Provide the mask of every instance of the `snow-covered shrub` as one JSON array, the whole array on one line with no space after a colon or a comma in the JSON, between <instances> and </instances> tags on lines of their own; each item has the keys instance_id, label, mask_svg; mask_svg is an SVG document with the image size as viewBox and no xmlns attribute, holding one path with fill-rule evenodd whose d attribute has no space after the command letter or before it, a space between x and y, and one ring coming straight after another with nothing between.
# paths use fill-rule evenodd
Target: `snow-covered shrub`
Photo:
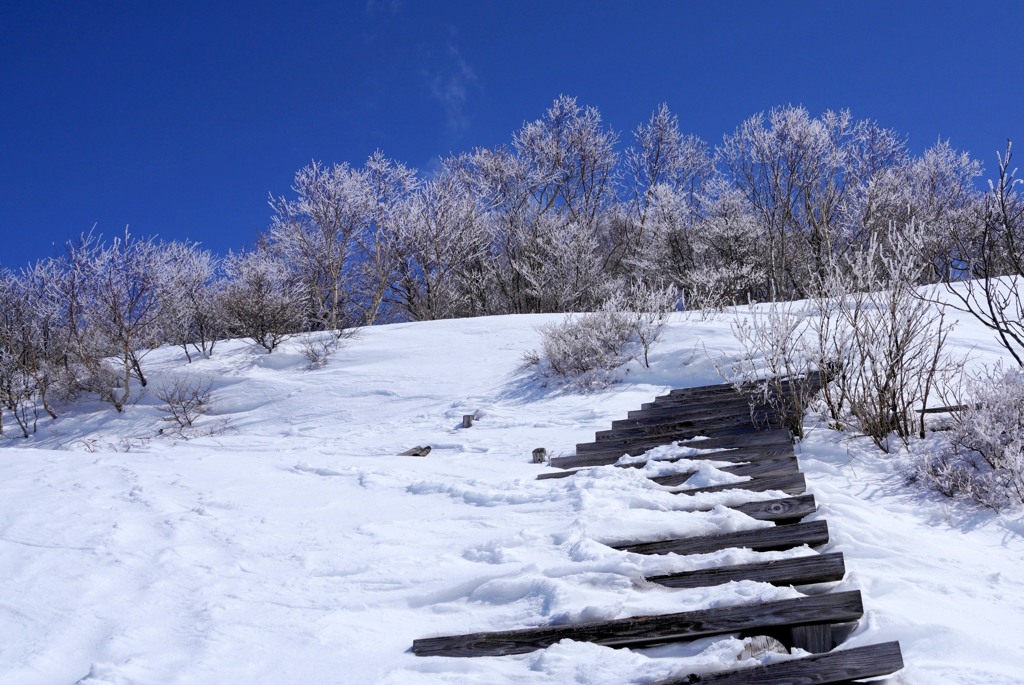
<instances>
[{"instance_id":1,"label":"snow-covered shrub","mask_svg":"<svg viewBox=\"0 0 1024 685\"><path fill-rule=\"evenodd\" d=\"M1011 505L1024 503L1024 372L1016 370L1005 373L998 369L992 375L969 385L970 405L954 414L954 426L946 449L920 457L912 466L912 475L947 496L971 501L997 510Z\"/></svg>"},{"instance_id":2,"label":"snow-covered shrub","mask_svg":"<svg viewBox=\"0 0 1024 685\"><path fill-rule=\"evenodd\" d=\"M352 336L356 329L344 329L339 331L313 332L304 334L300 339L301 351L308 364L310 370L321 369L326 365L331 355L343 346L345 339Z\"/></svg>"},{"instance_id":3,"label":"snow-covered shrub","mask_svg":"<svg viewBox=\"0 0 1024 685\"><path fill-rule=\"evenodd\" d=\"M831 382L843 385L840 393L856 425L884 451L890 451L890 437L894 435L905 445L913 435L924 437L923 415L917 411L928 405L931 398L944 395L948 386L957 386L961 362L948 356L944 345L954 325L946 321L944 310L919 293L916 284L920 276L920 266L906 255L923 253L920 236L913 234L916 224L909 224L903 234L893 234L884 241L872 241L846 258L847 292L838 294L840 324L833 333L842 339L835 347L843 365Z\"/></svg>"},{"instance_id":4,"label":"snow-covered shrub","mask_svg":"<svg viewBox=\"0 0 1024 685\"><path fill-rule=\"evenodd\" d=\"M651 347L660 339L664 326L680 299L680 292L673 286L657 287L637 281L625 289L616 293L602 307L602 311L612 311L625 316L630 333L631 341L639 345L641 352L639 357L645 367L650 368L649 355Z\"/></svg>"},{"instance_id":5,"label":"snow-covered shrub","mask_svg":"<svg viewBox=\"0 0 1024 685\"><path fill-rule=\"evenodd\" d=\"M605 309L597 312L579 315L570 314L561 322L551 322L537 327L542 339L541 352L531 352L524 355L528 365L542 365L541 374L554 376L567 383L586 389L606 386L612 382L612 371L636 357L629 351L631 332L629 318L622 312L611 309Z\"/></svg>"},{"instance_id":6,"label":"snow-covered shrub","mask_svg":"<svg viewBox=\"0 0 1024 685\"><path fill-rule=\"evenodd\" d=\"M721 370L723 376L736 385L755 385L759 400L787 418L787 426L795 435L802 437L802 418L817 391L806 384L786 382L803 378L817 370L816 358L807 352L811 347L807 305L801 302L774 303L756 308L751 306L748 317L741 316L738 311L731 329L744 350L728 370Z\"/></svg>"},{"instance_id":7,"label":"snow-covered shrub","mask_svg":"<svg viewBox=\"0 0 1024 685\"><path fill-rule=\"evenodd\" d=\"M562 322L545 324L537 328L543 338L541 351L531 351L524 355L526 366L540 366L540 375L557 377L564 382L584 388L604 387L613 381L612 371L635 359L649 367L649 351L660 338L665 324L680 296L674 287L658 288L637 282L610 297L597 312L583 314L569 314Z\"/></svg>"}]
</instances>

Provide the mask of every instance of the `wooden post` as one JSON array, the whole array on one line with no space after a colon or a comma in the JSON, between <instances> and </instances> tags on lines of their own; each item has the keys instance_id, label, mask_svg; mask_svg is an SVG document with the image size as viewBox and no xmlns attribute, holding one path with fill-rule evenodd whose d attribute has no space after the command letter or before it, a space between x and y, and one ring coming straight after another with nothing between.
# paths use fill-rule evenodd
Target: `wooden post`
<instances>
[{"instance_id":1,"label":"wooden post","mask_svg":"<svg viewBox=\"0 0 1024 685\"><path fill-rule=\"evenodd\" d=\"M547 451L544 447L540 447L532 450L532 457L533 463L538 463L540 464L545 463L547 455Z\"/></svg>"},{"instance_id":2,"label":"wooden post","mask_svg":"<svg viewBox=\"0 0 1024 685\"><path fill-rule=\"evenodd\" d=\"M468 428L472 427L474 416L473 414L463 415L462 422L462 428Z\"/></svg>"}]
</instances>

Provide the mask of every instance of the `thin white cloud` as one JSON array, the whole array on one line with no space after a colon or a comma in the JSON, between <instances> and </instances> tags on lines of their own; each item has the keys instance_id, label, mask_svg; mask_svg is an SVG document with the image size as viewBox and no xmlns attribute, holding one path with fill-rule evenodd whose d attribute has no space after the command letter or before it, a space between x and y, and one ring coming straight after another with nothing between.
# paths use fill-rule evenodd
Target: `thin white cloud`
<instances>
[{"instance_id":1,"label":"thin white cloud","mask_svg":"<svg viewBox=\"0 0 1024 685\"><path fill-rule=\"evenodd\" d=\"M448 128L453 132L459 132L468 128L470 121L465 107L471 90L479 88L479 82L475 72L462 56L454 42L449 41L447 45L447 60L444 66L429 77L429 85L432 96L442 106Z\"/></svg>"},{"instance_id":2,"label":"thin white cloud","mask_svg":"<svg viewBox=\"0 0 1024 685\"><path fill-rule=\"evenodd\" d=\"M398 15L402 11L403 4L401 0L367 0L364 7L364 12L366 16L370 17L381 14L386 14L393 17Z\"/></svg>"}]
</instances>

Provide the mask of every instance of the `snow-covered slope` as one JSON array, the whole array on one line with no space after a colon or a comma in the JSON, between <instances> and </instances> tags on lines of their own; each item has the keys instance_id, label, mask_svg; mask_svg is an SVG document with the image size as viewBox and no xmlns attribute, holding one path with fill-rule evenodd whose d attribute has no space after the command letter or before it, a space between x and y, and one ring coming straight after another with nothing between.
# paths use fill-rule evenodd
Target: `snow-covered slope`
<instances>
[{"instance_id":1,"label":"snow-covered slope","mask_svg":"<svg viewBox=\"0 0 1024 685\"><path fill-rule=\"evenodd\" d=\"M79 405L29 439L0 442L0 684L387 683L644 683L671 675L735 667L743 643L727 637L634 652L567 642L523 656L471 659L414 657L408 650L416 637L692 609L795 596L796 590L746 582L699 590L672 590L643 582L643 575L811 552L757 553L733 550L709 555L649 557L615 551L601 543L642 536L698 534L766 525L723 507L692 513L696 498L669 494L633 469L600 468L568 480L534 480L543 467L529 463L533 447L571 454L573 446L668 388L719 382L712 363L737 353L727 320L703 321L677 316L652 354L652 370L632 366L617 385L589 396L543 388L518 371L523 352L539 345L535 325L559 317L516 316L385 326L362 330L320 370L308 371L297 341L268 356L240 342L221 343L212 358L187 364L179 350L161 349L146 358L155 385L182 373L203 376L214 382L212 409L197 425L199 436L186 442L173 436L150 395L119 416L101 405ZM797 451L833 535L829 548L845 552L849 574L841 586L862 589L867 613L848 645L900 639L907 665L898 683L1024 683L1024 521L1020 512L978 513L904 486L890 462L869 449L869 443L815 428ZM996 354L987 333L965 324L957 333L958 345L980 349L979 360ZM431 445L427 458L396 456L411 446ZM728 503L731 495L717 494L699 503ZM461 417L475 412L473 427L461 429ZM708 482L730 477L709 471Z\"/></svg>"}]
</instances>

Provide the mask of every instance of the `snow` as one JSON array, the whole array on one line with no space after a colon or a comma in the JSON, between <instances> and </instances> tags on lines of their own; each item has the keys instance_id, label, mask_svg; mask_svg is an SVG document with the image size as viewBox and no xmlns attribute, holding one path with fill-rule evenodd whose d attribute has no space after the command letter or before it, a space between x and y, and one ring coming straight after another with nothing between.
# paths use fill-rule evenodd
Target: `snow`
<instances>
[{"instance_id":1,"label":"snow","mask_svg":"<svg viewBox=\"0 0 1024 685\"><path fill-rule=\"evenodd\" d=\"M172 434L151 393L119 415L103 405L82 402L28 440L0 440L0 684L373 683L396 685L451 683L643 683L678 674L738 667L744 642L731 636L643 650L622 650L566 641L526 655L469 659L412 656L414 638L680 611L799 596L796 590L749 582L680 591L646 583L642 576L812 553L807 548L773 553L732 550L695 556L646 556L613 550L604 543L755 528L767 525L725 507L737 494L675 495L645 477L699 467L702 484L736 479L704 464L685 460L638 469L596 468L567 479L534 480L546 467L530 463L536 446L561 455L667 389L720 382L714 367L739 352L726 316L701 321L676 314L646 369L634 365L608 390L586 395L540 386L520 370L522 352L539 346L535 327L558 316L511 316L383 326L361 330L319 370L308 370L297 340L268 355L238 341L220 343L212 357L186 364L182 352L166 347L145 358L155 386L176 374L197 374L213 381L213 405L188 441ZM844 552L849 576L836 587L862 590L867 612L845 645L900 640L907 666L894 683L1024 683L1024 517L1020 511L980 512L905 485L893 459L874 451L869 441L811 426L798 451L803 469L833 538L825 550ZM990 334L965 321L953 336L978 365L999 356ZM434 448L426 458L395 456L414 445ZM463 414L477 414L472 428L461 428ZM665 446L663 457L687 452Z\"/></svg>"}]
</instances>

